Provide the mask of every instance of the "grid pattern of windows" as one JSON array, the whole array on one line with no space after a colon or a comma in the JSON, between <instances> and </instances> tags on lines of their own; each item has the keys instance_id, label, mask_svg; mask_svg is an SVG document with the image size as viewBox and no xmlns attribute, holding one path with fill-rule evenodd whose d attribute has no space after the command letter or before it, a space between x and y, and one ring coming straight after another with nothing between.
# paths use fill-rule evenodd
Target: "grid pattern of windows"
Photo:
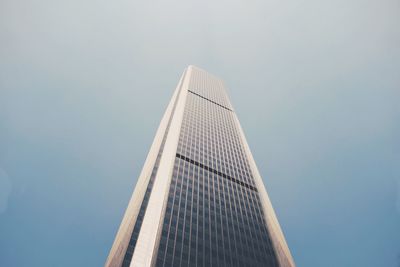
<instances>
[{"instance_id":1,"label":"grid pattern of windows","mask_svg":"<svg viewBox=\"0 0 400 267\"><path fill-rule=\"evenodd\" d=\"M266 225L260 200L243 146L241 142L234 120L232 108L221 83L217 81L205 83L209 79L203 79L202 74L194 72L187 97L174 167L156 260L156 267L185 266L278 266L276 258Z\"/></svg>"},{"instance_id":2,"label":"grid pattern of windows","mask_svg":"<svg viewBox=\"0 0 400 267\"><path fill-rule=\"evenodd\" d=\"M204 71L196 70L191 72L190 79L190 91L199 95L209 100L219 104L231 110L233 110L232 106L227 95L223 81L216 77Z\"/></svg>"}]
</instances>

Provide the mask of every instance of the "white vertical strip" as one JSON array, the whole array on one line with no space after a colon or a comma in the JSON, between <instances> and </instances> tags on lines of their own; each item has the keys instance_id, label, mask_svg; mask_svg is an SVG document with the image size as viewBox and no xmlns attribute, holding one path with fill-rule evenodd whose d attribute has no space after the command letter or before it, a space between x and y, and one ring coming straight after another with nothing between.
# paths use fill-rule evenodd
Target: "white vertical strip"
<instances>
[{"instance_id":1,"label":"white vertical strip","mask_svg":"<svg viewBox=\"0 0 400 267\"><path fill-rule=\"evenodd\" d=\"M267 222L267 226L272 240L279 263L279 266L286 267L295 267L295 264L288 247L281 229L267 192L249 147L239 121L235 113L234 118L239 131L240 137L245 149L246 154L248 158L251 170L254 177L256 186L258 190L261 201L264 211L264 216Z\"/></svg>"},{"instance_id":2,"label":"white vertical strip","mask_svg":"<svg viewBox=\"0 0 400 267\"><path fill-rule=\"evenodd\" d=\"M193 68L189 67L186 73L176 107L172 119L162 155L160 161L158 170L143 221L130 266L133 267L150 267L151 265L153 256L155 256L155 249L157 249L157 241L161 233L161 229L163 220L163 215L167 198L175 159L179 136L188 89L188 82Z\"/></svg>"},{"instance_id":3,"label":"white vertical strip","mask_svg":"<svg viewBox=\"0 0 400 267\"><path fill-rule=\"evenodd\" d=\"M164 114L149 152L137 182L133 193L127 208L113 244L105 264L106 267L116 267L121 266L127 248L129 243L130 239L140 208L151 174L154 165L165 133L172 110L180 88L183 81L184 73L181 78L170 102Z\"/></svg>"}]
</instances>

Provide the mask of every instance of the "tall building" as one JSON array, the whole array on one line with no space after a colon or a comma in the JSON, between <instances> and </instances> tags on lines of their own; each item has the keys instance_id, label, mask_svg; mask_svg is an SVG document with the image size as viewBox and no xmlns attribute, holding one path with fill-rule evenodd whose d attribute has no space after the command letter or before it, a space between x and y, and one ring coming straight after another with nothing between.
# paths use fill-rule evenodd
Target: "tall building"
<instances>
[{"instance_id":1,"label":"tall building","mask_svg":"<svg viewBox=\"0 0 400 267\"><path fill-rule=\"evenodd\" d=\"M194 66L189 66L184 72L162 119L113 245L106 262L105 266L154 266L158 267L187 266L205 267L212 266L252 266L291 267L295 265L283 235L261 178L234 110L228 98L223 82L218 78Z\"/></svg>"}]
</instances>

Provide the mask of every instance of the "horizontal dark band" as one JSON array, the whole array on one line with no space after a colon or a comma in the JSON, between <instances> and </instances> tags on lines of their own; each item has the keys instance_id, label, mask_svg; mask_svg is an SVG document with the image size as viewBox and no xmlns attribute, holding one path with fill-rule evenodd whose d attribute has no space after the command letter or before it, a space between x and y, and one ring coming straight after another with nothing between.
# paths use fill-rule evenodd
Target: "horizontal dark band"
<instances>
[{"instance_id":1,"label":"horizontal dark band","mask_svg":"<svg viewBox=\"0 0 400 267\"><path fill-rule=\"evenodd\" d=\"M212 172L229 180L247 188L257 192L258 191L256 187L250 185L242 181L236 179L221 172L207 166L203 164L186 157L178 153L177 152L176 157L177 157L188 162L200 167L208 171Z\"/></svg>"},{"instance_id":2,"label":"horizontal dark band","mask_svg":"<svg viewBox=\"0 0 400 267\"><path fill-rule=\"evenodd\" d=\"M205 96L202 96L190 90L187 91L195 95L208 101L221 107L230 111L234 111L232 110L231 109L224 106L216 102L204 97Z\"/></svg>"}]
</instances>

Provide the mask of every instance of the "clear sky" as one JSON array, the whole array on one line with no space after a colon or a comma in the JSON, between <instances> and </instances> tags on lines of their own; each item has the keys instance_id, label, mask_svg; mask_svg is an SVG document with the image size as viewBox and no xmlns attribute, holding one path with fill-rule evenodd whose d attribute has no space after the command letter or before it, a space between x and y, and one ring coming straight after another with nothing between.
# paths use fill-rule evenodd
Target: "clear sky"
<instances>
[{"instance_id":1,"label":"clear sky","mask_svg":"<svg viewBox=\"0 0 400 267\"><path fill-rule=\"evenodd\" d=\"M106 258L164 110L185 67L192 63L224 79L244 130L298 267L396 267L400 264L400 2L396 0L340 0L332 1L310 0L223 1L47 0L1 0L0 5L0 266L102 266Z\"/></svg>"}]
</instances>

